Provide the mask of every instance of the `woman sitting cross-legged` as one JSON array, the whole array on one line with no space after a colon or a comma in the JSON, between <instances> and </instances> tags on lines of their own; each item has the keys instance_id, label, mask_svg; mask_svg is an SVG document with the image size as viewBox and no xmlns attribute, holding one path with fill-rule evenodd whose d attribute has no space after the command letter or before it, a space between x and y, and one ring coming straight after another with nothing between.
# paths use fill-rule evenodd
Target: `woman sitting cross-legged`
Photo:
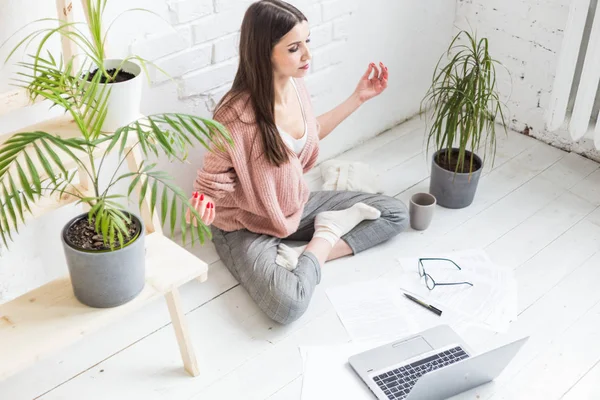
<instances>
[{"instance_id":1,"label":"woman sitting cross-legged","mask_svg":"<svg viewBox=\"0 0 600 400\"><path fill-rule=\"evenodd\" d=\"M212 239L222 261L263 311L272 319L283 324L295 321L307 310L316 285L320 282L322 267L326 261L363 251L389 239L407 228L408 217L405 205L397 199L383 195L343 191L326 191L310 192L302 176L316 164L320 141L363 103L381 93L387 87L388 69L382 64L371 64L350 97L328 113L315 118L303 79L307 72L311 55L309 49L309 27L306 17L296 8L280 0L261 0L251 5L245 13L241 29L239 67L232 87L217 106L213 118L229 129L234 143L223 151L216 148L207 153L194 185L195 193L191 201L206 225L211 225ZM307 241L308 245L298 253L281 243L282 239Z\"/></svg>"}]
</instances>

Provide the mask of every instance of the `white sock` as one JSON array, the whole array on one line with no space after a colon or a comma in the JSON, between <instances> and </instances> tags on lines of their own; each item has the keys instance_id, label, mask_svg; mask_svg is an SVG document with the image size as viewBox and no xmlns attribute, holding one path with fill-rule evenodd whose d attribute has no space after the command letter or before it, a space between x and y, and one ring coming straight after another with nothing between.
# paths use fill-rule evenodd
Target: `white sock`
<instances>
[{"instance_id":1,"label":"white sock","mask_svg":"<svg viewBox=\"0 0 600 400\"><path fill-rule=\"evenodd\" d=\"M297 265L299 257L304 251L307 245L296 247L290 247L284 244L285 243L280 243L278 247L278 253L275 262L279 265L291 271L293 271Z\"/></svg>"},{"instance_id":2,"label":"white sock","mask_svg":"<svg viewBox=\"0 0 600 400\"><path fill-rule=\"evenodd\" d=\"M297 251L282 243L279 243L278 248L277 255L275 261L278 265L292 272L296 267L298 262L299 253Z\"/></svg>"},{"instance_id":3,"label":"white sock","mask_svg":"<svg viewBox=\"0 0 600 400\"><path fill-rule=\"evenodd\" d=\"M313 237L318 237L326 239L333 247L343 234L344 235L350 231L357 225L364 220L373 220L380 217L381 212L373 207L367 205L363 203L358 203L353 206L345 210L323 212L317 215L315 219L315 233Z\"/></svg>"}]
</instances>

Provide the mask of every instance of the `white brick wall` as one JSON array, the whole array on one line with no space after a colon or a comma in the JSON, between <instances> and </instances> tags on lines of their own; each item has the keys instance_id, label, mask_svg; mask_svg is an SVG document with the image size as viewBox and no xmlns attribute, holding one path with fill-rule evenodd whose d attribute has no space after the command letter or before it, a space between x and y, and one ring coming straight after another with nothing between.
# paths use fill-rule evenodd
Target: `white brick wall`
<instances>
[{"instance_id":1,"label":"white brick wall","mask_svg":"<svg viewBox=\"0 0 600 400\"><path fill-rule=\"evenodd\" d=\"M329 22L311 29L310 34L311 41L310 46L311 50L316 49L325 45L329 44L333 39L333 23Z\"/></svg>"},{"instance_id":2,"label":"white brick wall","mask_svg":"<svg viewBox=\"0 0 600 400\"><path fill-rule=\"evenodd\" d=\"M209 91L206 95L207 99L206 100L207 110L213 113L218 103L229 90L232 87L229 83L224 85L216 88Z\"/></svg>"},{"instance_id":3,"label":"white brick wall","mask_svg":"<svg viewBox=\"0 0 600 400\"><path fill-rule=\"evenodd\" d=\"M233 8L240 8L244 9L248 7L254 0L214 0L215 12L220 13Z\"/></svg>"},{"instance_id":4,"label":"white brick wall","mask_svg":"<svg viewBox=\"0 0 600 400\"><path fill-rule=\"evenodd\" d=\"M456 26L469 30L469 25L477 32L479 37L486 36L489 40L491 55L503 63L512 74L512 87L508 84L509 80L508 75L503 72L499 86L504 99L508 99L507 103L510 113L508 118L511 128L518 131L525 131L538 138L559 147L578 152L600 160L600 154L594 150L591 142L585 139L578 143L572 143L565 132L549 133L546 128L545 113L553 86L558 57L569 10L570 0L457 0Z\"/></svg>"},{"instance_id":5,"label":"white brick wall","mask_svg":"<svg viewBox=\"0 0 600 400\"><path fill-rule=\"evenodd\" d=\"M170 1L168 4L172 23L176 24L181 23L185 23L213 13L214 7L213 0L178 0L174 1Z\"/></svg>"},{"instance_id":6,"label":"white brick wall","mask_svg":"<svg viewBox=\"0 0 600 400\"><path fill-rule=\"evenodd\" d=\"M240 37L239 33L235 33L227 36L214 42L213 47L213 62L218 63L229 59L238 56L239 52L239 41Z\"/></svg>"},{"instance_id":7,"label":"white brick wall","mask_svg":"<svg viewBox=\"0 0 600 400\"><path fill-rule=\"evenodd\" d=\"M316 72L330 66L335 65L342 63L346 56L347 47L345 42L333 42L328 45L321 47L316 50L312 52L313 57L312 66L312 71Z\"/></svg>"},{"instance_id":8,"label":"white brick wall","mask_svg":"<svg viewBox=\"0 0 600 400\"><path fill-rule=\"evenodd\" d=\"M179 0L167 2L169 16L178 32L149 37L135 42L130 49L154 61L157 65L179 81L178 96L181 100L193 98L197 104L198 99L205 101L207 111L211 110L232 82L237 67L239 47L239 28L245 11L251 0ZM316 74L320 71L342 64L349 54L347 44L352 14L357 8L358 0L298 0L290 2L302 10L309 20L311 29L311 48L313 52L313 65L309 74ZM313 97L332 92L333 79L321 79ZM164 83L168 78L153 68L150 73L153 85Z\"/></svg>"},{"instance_id":9,"label":"white brick wall","mask_svg":"<svg viewBox=\"0 0 600 400\"><path fill-rule=\"evenodd\" d=\"M192 32L193 42L197 44L204 43L221 37L228 34L238 31L245 11L245 8L233 8L222 12L213 14L197 21L192 27Z\"/></svg>"},{"instance_id":10,"label":"white brick wall","mask_svg":"<svg viewBox=\"0 0 600 400\"><path fill-rule=\"evenodd\" d=\"M180 53L163 58L154 64L172 77L179 77L186 73L200 69L211 64L213 51L212 45L208 44L186 49ZM170 79L160 69L150 67L149 72L152 83L160 83Z\"/></svg>"},{"instance_id":11,"label":"white brick wall","mask_svg":"<svg viewBox=\"0 0 600 400\"><path fill-rule=\"evenodd\" d=\"M193 96L205 94L208 91L230 82L236 71L238 62L236 58L225 63L214 64L206 68L198 69L200 70L182 76L183 84L179 91L180 98L185 98Z\"/></svg>"},{"instance_id":12,"label":"white brick wall","mask_svg":"<svg viewBox=\"0 0 600 400\"><path fill-rule=\"evenodd\" d=\"M305 1L293 1L291 2L300 8L303 13L307 18L311 26L316 26L323 21L322 14L322 6L320 1L307 0Z\"/></svg>"},{"instance_id":13,"label":"white brick wall","mask_svg":"<svg viewBox=\"0 0 600 400\"><path fill-rule=\"evenodd\" d=\"M325 94L332 92L334 88L333 84L337 78L338 72L336 66L331 66L327 68L313 73L308 76L305 80L308 88L312 97L318 97Z\"/></svg>"},{"instance_id":14,"label":"white brick wall","mask_svg":"<svg viewBox=\"0 0 600 400\"><path fill-rule=\"evenodd\" d=\"M165 33L149 35L150 36L135 39L130 46L130 52L148 60L152 61L176 52L181 51L187 48L191 45L191 30L187 25L179 29Z\"/></svg>"},{"instance_id":15,"label":"white brick wall","mask_svg":"<svg viewBox=\"0 0 600 400\"><path fill-rule=\"evenodd\" d=\"M346 39L349 37L350 25L350 18L346 17L342 17L333 21L334 26L333 35L334 39L338 40L342 39Z\"/></svg>"},{"instance_id":16,"label":"white brick wall","mask_svg":"<svg viewBox=\"0 0 600 400\"><path fill-rule=\"evenodd\" d=\"M324 2L322 6L323 18L324 21L328 21L336 18L353 12L357 8L358 4L358 0L335 0Z\"/></svg>"}]
</instances>

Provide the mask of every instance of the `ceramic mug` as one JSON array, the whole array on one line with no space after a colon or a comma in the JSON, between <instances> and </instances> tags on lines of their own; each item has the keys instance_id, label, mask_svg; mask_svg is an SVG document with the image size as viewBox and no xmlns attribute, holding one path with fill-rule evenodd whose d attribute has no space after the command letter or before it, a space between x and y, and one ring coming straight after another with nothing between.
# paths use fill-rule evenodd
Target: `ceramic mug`
<instances>
[{"instance_id":1,"label":"ceramic mug","mask_svg":"<svg viewBox=\"0 0 600 400\"><path fill-rule=\"evenodd\" d=\"M410 224L413 229L418 230L424 230L428 228L433 218L436 204L437 202L435 197L429 193L416 193L411 197L409 207Z\"/></svg>"}]
</instances>

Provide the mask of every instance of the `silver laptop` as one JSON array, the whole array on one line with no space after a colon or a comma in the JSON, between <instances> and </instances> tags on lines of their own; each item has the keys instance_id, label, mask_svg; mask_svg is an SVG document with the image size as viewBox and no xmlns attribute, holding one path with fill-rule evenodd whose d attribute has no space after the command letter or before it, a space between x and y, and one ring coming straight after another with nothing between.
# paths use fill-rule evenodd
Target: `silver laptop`
<instances>
[{"instance_id":1,"label":"silver laptop","mask_svg":"<svg viewBox=\"0 0 600 400\"><path fill-rule=\"evenodd\" d=\"M474 354L463 340L448 325L441 325L409 337L351 356L348 361L352 367L378 399L434 400L445 399L493 380L504 369L528 338L523 338L498 348L479 354Z\"/></svg>"}]
</instances>

